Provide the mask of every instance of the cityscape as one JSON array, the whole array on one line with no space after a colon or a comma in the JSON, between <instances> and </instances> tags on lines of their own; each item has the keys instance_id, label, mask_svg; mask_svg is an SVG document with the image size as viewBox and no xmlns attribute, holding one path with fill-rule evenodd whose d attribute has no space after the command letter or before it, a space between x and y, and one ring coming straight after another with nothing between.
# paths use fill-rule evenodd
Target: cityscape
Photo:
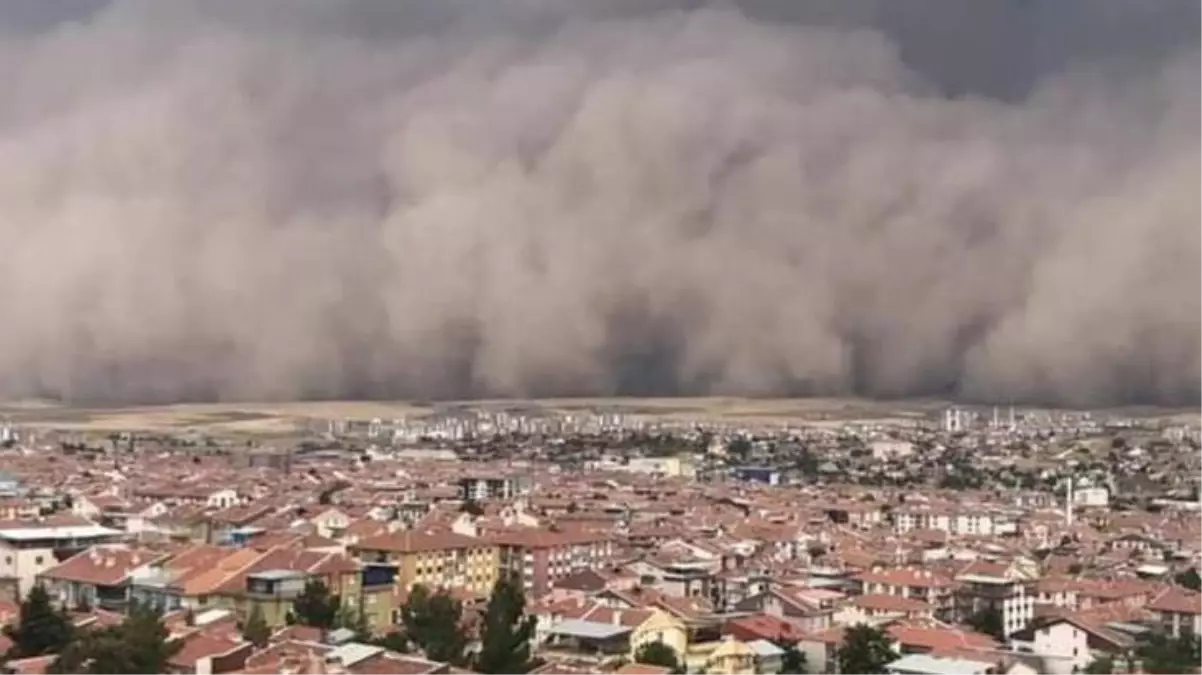
<instances>
[{"instance_id":1,"label":"cityscape","mask_svg":"<svg viewBox=\"0 0 1202 675\"><path fill-rule=\"evenodd\" d=\"M136 607L153 608L181 646L169 660L171 672L461 672L479 643L497 582L511 578L526 598L532 672L715 672L740 673L839 672L845 641L862 626L878 632L892 651L888 672L1081 672L1102 660L1124 673L1155 657L1142 646L1148 635L1194 636L1202 619L1198 572L1202 559L1200 419L1193 413L1159 416L995 406L887 404L891 418L845 418L811 405L809 415L758 422L688 410L656 415L630 401L571 411L535 403L438 405L394 419L297 418L290 433L228 432L184 414L179 431L55 430L55 415L16 409L0 430L4 615L14 621L36 587L78 627L111 625ZM412 632L414 594L446 594L465 631L461 652L437 660ZM323 624L296 615L318 584L338 606ZM671 646L676 666L639 662L662 659L650 642ZM9 660L9 669L52 660L39 656ZM264 629L258 644L245 635L252 623Z\"/></svg>"}]
</instances>

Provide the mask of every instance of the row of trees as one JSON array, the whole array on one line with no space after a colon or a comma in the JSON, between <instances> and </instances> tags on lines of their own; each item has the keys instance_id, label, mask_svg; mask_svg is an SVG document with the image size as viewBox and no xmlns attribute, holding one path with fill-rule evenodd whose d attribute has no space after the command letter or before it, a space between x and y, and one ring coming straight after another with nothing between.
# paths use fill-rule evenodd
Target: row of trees
<instances>
[{"instance_id":1,"label":"row of trees","mask_svg":"<svg viewBox=\"0 0 1202 675\"><path fill-rule=\"evenodd\" d=\"M12 646L3 656L4 661L52 655L56 656L46 671L52 673L93 673L97 674L142 673L150 674L166 672L168 662L183 645L170 640L168 631L157 612L149 608L133 606L121 624L93 630L76 628L64 609L54 609L45 588L36 585L21 606L17 623L4 628L4 634L13 642Z\"/></svg>"},{"instance_id":2,"label":"row of trees","mask_svg":"<svg viewBox=\"0 0 1202 675\"><path fill-rule=\"evenodd\" d=\"M432 591L421 585L414 586L401 612L402 629L376 638L370 635L365 615L345 611L339 596L333 593L319 580L310 581L295 601L288 618L290 622L321 629L348 628L356 633L357 639L401 652L419 649L428 659L471 668L480 673L526 673L534 666L531 645L536 619L525 614L525 596L519 581L507 575L496 584L489 599L480 632L480 649L473 655L469 655L470 639L465 629L462 603L444 590ZM268 627L262 616L252 613L242 630L244 638L257 644L265 643L269 636Z\"/></svg>"}]
</instances>

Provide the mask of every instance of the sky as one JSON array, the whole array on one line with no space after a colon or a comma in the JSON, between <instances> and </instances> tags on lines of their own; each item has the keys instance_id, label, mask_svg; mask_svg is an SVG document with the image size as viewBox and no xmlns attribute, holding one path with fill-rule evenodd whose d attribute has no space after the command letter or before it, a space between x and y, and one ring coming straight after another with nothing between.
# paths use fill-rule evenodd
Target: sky
<instances>
[{"instance_id":1,"label":"sky","mask_svg":"<svg viewBox=\"0 0 1202 675\"><path fill-rule=\"evenodd\" d=\"M324 0L129 2L9 0L0 9L0 155L0 313L0 393L97 403L324 398L443 398L569 395L782 395L943 396L969 401L1066 405L1197 404L1201 388L1199 4L1185 0L907 0L589 0Z\"/></svg>"}]
</instances>

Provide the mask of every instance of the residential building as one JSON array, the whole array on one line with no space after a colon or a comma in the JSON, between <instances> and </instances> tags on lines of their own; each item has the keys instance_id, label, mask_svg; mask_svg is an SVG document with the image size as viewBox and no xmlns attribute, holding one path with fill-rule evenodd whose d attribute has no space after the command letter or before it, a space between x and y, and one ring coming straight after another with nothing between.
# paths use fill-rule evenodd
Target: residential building
<instances>
[{"instance_id":1,"label":"residential building","mask_svg":"<svg viewBox=\"0 0 1202 675\"><path fill-rule=\"evenodd\" d=\"M349 552L365 563L394 565L396 569L396 584L405 592L417 583L432 588L454 588L485 596L490 593L498 578L500 567L499 548L488 540L446 532L429 533L408 530L366 538L353 545Z\"/></svg>"},{"instance_id":2,"label":"residential building","mask_svg":"<svg viewBox=\"0 0 1202 675\"><path fill-rule=\"evenodd\" d=\"M583 570L603 567L612 561L615 550L614 542L606 535L587 532L570 532L528 528L513 528L488 535L487 540L496 547L500 569L518 576L527 592L533 597L540 597L550 591L555 582Z\"/></svg>"},{"instance_id":3,"label":"residential building","mask_svg":"<svg viewBox=\"0 0 1202 675\"><path fill-rule=\"evenodd\" d=\"M528 480L521 476L487 475L485 476L467 476L459 479L460 497L465 500L471 500L479 502L491 499L511 499L528 492L529 488Z\"/></svg>"},{"instance_id":4,"label":"residential building","mask_svg":"<svg viewBox=\"0 0 1202 675\"><path fill-rule=\"evenodd\" d=\"M956 616L964 622L984 611L991 610L999 612L1002 620L1004 634L1008 636L1026 627L1033 619L1036 596L1032 582L990 569L971 569L955 577L960 585L955 594Z\"/></svg>"},{"instance_id":5,"label":"residential building","mask_svg":"<svg viewBox=\"0 0 1202 675\"><path fill-rule=\"evenodd\" d=\"M121 532L93 524L54 525L23 521L0 528L0 583L11 590L18 597L23 598L33 586L38 575L74 555L94 545L115 542L122 536Z\"/></svg>"}]
</instances>

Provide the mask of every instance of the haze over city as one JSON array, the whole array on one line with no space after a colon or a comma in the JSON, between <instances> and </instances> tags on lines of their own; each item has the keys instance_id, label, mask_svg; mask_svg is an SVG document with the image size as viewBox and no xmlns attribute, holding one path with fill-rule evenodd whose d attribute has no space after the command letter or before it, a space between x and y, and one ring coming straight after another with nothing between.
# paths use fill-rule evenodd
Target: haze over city
<instances>
[{"instance_id":1,"label":"haze over city","mask_svg":"<svg viewBox=\"0 0 1202 675\"><path fill-rule=\"evenodd\" d=\"M7 396L50 396L74 402L586 395L781 395L946 396L987 402L1196 404L1200 392L1199 6L1189 1L925 2L427 2L4 2L0 8L0 233L0 387Z\"/></svg>"}]
</instances>

